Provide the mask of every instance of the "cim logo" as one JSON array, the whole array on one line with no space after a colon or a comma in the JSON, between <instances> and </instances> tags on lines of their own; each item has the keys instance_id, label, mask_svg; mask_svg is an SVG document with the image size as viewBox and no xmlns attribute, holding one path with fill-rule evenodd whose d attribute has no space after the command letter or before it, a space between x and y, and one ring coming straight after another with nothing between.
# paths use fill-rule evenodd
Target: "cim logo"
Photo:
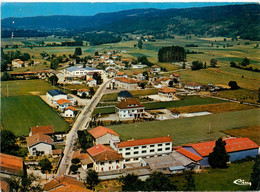
<instances>
[{"instance_id":1,"label":"cim logo","mask_svg":"<svg viewBox=\"0 0 260 192\"><path fill-rule=\"evenodd\" d=\"M239 185L247 185L251 186L251 182L245 182L247 181L240 179L235 180L233 183Z\"/></svg>"}]
</instances>

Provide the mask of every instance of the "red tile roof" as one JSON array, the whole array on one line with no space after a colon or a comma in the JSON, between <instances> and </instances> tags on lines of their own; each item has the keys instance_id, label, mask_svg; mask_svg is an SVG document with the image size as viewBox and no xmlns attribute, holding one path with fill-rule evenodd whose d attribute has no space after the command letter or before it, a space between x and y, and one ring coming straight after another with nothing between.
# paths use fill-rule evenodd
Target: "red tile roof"
<instances>
[{"instance_id":1,"label":"red tile roof","mask_svg":"<svg viewBox=\"0 0 260 192\"><path fill-rule=\"evenodd\" d=\"M57 150L52 150L52 154L55 155L61 155L62 153L62 149L55 149Z\"/></svg>"},{"instance_id":2,"label":"red tile roof","mask_svg":"<svg viewBox=\"0 0 260 192\"><path fill-rule=\"evenodd\" d=\"M171 74L175 77L180 77L180 75L176 73Z\"/></svg>"},{"instance_id":3,"label":"red tile roof","mask_svg":"<svg viewBox=\"0 0 260 192\"><path fill-rule=\"evenodd\" d=\"M134 140L126 141L114 144L119 148L121 148L135 146L146 145L159 143L172 142L172 141L171 137L168 136L166 137L153 138L138 140Z\"/></svg>"},{"instance_id":4,"label":"red tile roof","mask_svg":"<svg viewBox=\"0 0 260 192\"><path fill-rule=\"evenodd\" d=\"M174 93L177 91L173 88L163 87L161 88L157 91L164 93Z\"/></svg>"},{"instance_id":5,"label":"red tile roof","mask_svg":"<svg viewBox=\"0 0 260 192\"><path fill-rule=\"evenodd\" d=\"M78 89L77 92L89 92L89 89Z\"/></svg>"},{"instance_id":6,"label":"red tile roof","mask_svg":"<svg viewBox=\"0 0 260 192\"><path fill-rule=\"evenodd\" d=\"M159 68L161 67L157 65L153 65L152 68Z\"/></svg>"},{"instance_id":7,"label":"red tile roof","mask_svg":"<svg viewBox=\"0 0 260 192\"><path fill-rule=\"evenodd\" d=\"M11 155L0 153L0 168L1 172L5 172L14 174L18 174L21 171L23 171L23 160L22 158Z\"/></svg>"},{"instance_id":8,"label":"red tile roof","mask_svg":"<svg viewBox=\"0 0 260 192\"><path fill-rule=\"evenodd\" d=\"M50 126L41 126L31 127L32 136L33 135L39 133L46 134L50 134L54 133L54 130L52 125L48 125Z\"/></svg>"},{"instance_id":9,"label":"red tile roof","mask_svg":"<svg viewBox=\"0 0 260 192\"><path fill-rule=\"evenodd\" d=\"M88 149L87 150L87 151L91 157L92 157L94 161L99 162L113 160L118 160L123 159L123 157L113 149L111 147L99 144L97 145L92 147Z\"/></svg>"},{"instance_id":10,"label":"red tile roof","mask_svg":"<svg viewBox=\"0 0 260 192\"><path fill-rule=\"evenodd\" d=\"M137 81L137 80L124 77L117 77L119 78L113 78L116 80L124 83L135 84L133 83L137 83L140 81Z\"/></svg>"},{"instance_id":11,"label":"red tile roof","mask_svg":"<svg viewBox=\"0 0 260 192\"><path fill-rule=\"evenodd\" d=\"M68 176L64 175L53 179L49 182L44 185L44 191L56 191L54 192L63 191L68 191L69 188L71 192L82 191L92 191L88 189L85 189L83 183L79 181L78 182L75 178Z\"/></svg>"},{"instance_id":12,"label":"red tile roof","mask_svg":"<svg viewBox=\"0 0 260 192\"><path fill-rule=\"evenodd\" d=\"M9 188L10 187L8 183L6 181L2 180L0 180L0 185L2 192L9 192L10 191Z\"/></svg>"},{"instance_id":13,"label":"red tile roof","mask_svg":"<svg viewBox=\"0 0 260 192\"><path fill-rule=\"evenodd\" d=\"M90 156L86 153L82 153L82 151L80 150L76 150L78 151L75 151L72 157L72 159L77 158L80 160L84 159L88 159L89 157Z\"/></svg>"},{"instance_id":14,"label":"red tile roof","mask_svg":"<svg viewBox=\"0 0 260 192\"><path fill-rule=\"evenodd\" d=\"M121 109L133 108L137 108L144 107L137 99L133 98L126 98L128 99L124 99L115 105L117 107Z\"/></svg>"},{"instance_id":15,"label":"red tile roof","mask_svg":"<svg viewBox=\"0 0 260 192\"><path fill-rule=\"evenodd\" d=\"M117 75L122 76L124 75L124 72L117 72Z\"/></svg>"},{"instance_id":16,"label":"red tile roof","mask_svg":"<svg viewBox=\"0 0 260 192\"><path fill-rule=\"evenodd\" d=\"M226 150L228 153L238 151L246 150L250 149L259 148L259 146L251 140L248 138L229 138L224 140L226 143ZM197 143L189 145L186 145L193 147L200 155L204 157L209 155L213 150L213 149L215 146L215 141L209 141L207 142Z\"/></svg>"},{"instance_id":17,"label":"red tile roof","mask_svg":"<svg viewBox=\"0 0 260 192\"><path fill-rule=\"evenodd\" d=\"M62 105L66 103L72 104L69 100L65 99L60 99L56 101L59 105Z\"/></svg>"},{"instance_id":18,"label":"red tile roof","mask_svg":"<svg viewBox=\"0 0 260 192\"><path fill-rule=\"evenodd\" d=\"M170 111L175 114L180 114L180 112L176 109L171 109Z\"/></svg>"},{"instance_id":19,"label":"red tile roof","mask_svg":"<svg viewBox=\"0 0 260 192\"><path fill-rule=\"evenodd\" d=\"M108 133L114 135L119 136L118 134L111 129L107 128L108 127L99 126L95 128L90 130L91 131L87 131L95 138L98 138L107 134Z\"/></svg>"},{"instance_id":20,"label":"red tile roof","mask_svg":"<svg viewBox=\"0 0 260 192\"><path fill-rule=\"evenodd\" d=\"M75 111L75 108L71 106L67 108L66 107L65 111L68 110Z\"/></svg>"},{"instance_id":21,"label":"red tile roof","mask_svg":"<svg viewBox=\"0 0 260 192\"><path fill-rule=\"evenodd\" d=\"M192 86L200 86L200 84L193 82L189 82L185 85Z\"/></svg>"},{"instance_id":22,"label":"red tile roof","mask_svg":"<svg viewBox=\"0 0 260 192\"><path fill-rule=\"evenodd\" d=\"M43 133L39 133L35 134L29 137L26 137L26 140L29 147L30 147L36 144L40 143L44 143L51 144L52 146L52 141L50 136L42 134Z\"/></svg>"},{"instance_id":23,"label":"red tile roof","mask_svg":"<svg viewBox=\"0 0 260 192\"><path fill-rule=\"evenodd\" d=\"M190 152L187 150L181 147L175 150L179 153L180 153L185 156L192 160L197 162L198 161L203 159L203 158L191 152Z\"/></svg>"}]
</instances>

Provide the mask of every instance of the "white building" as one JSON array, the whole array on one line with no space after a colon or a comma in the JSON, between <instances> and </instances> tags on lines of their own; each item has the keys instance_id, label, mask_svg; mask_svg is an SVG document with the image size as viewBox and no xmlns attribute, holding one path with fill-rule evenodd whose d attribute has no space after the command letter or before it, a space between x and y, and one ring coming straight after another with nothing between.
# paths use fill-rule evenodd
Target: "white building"
<instances>
[{"instance_id":1,"label":"white building","mask_svg":"<svg viewBox=\"0 0 260 192\"><path fill-rule=\"evenodd\" d=\"M49 100L51 104L56 104L56 101L60 99L68 99L68 96L63 91L54 89L53 90L49 90L46 94L47 98L47 100Z\"/></svg>"},{"instance_id":2,"label":"white building","mask_svg":"<svg viewBox=\"0 0 260 192\"><path fill-rule=\"evenodd\" d=\"M165 98L167 98L172 99L176 92L177 91L173 88L165 87L163 87L159 89L158 92L158 96Z\"/></svg>"},{"instance_id":3,"label":"white building","mask_svg":"<svg viewBox=\"0 0 260 192\"><path fill-rule=\"evenodd\" d=\"M89 87L93 87L97 86L97 81L93 78L89 78L87 81L87 83Z\"/></svg>"},{"instance_id":4,"label":"white building","mask_svg":"<svg viewBox=\"0 0 260 192\"><path fill-rule=\"evenodd\" d=\"M89 90L87 89L78 89L77 91L77 95L81 97L82 97L85 92L86 97L87 96L89 96Z\"/></svg>"},{"instance_id":5,"label":"white building","mask_svg":"<svg viewBox=\"0 0 260 192\"><path fill-rule=\"evenodd\" d=\"M64 70L65 76L68 77L80 77L85 76L90 72L94 72L101 73L102 75L102 70L97 69L89 67L82 68L77 66L72 66L70 67L69 67L65 69Z\"/></svg>"},{"instance_id":6,"label":"white building","mask_svg":"<svg viewBox=\"0 0 260 192\"><path fill-rule=\"evenodd\" d=\"M15 68L20 68L24 66L24 62L19 59L14 59L12 62L12 67Z\"/></svg>"},{"instance_id":7,"label":"white building","mask_svg":"<svg viewBox=\"0 0 260 192\"><path fill-rule=\"evenodd\" d=\"M65 111L63 110L69 107L73 105L72 104L69 100L65 99L60 99L56 101L57 104L57 108L61 111Z\"/></svg>"},{"instance_id":8,"label":"white building","mask_svg":"<svg viewBox=\"0 0 260 192\"><path fill-rule=\"evenodd\" d=\"M108 144L112 146L115 142L120 142L120 139L118 134L111 129L102 126L98 126L100 127L97 127L88 131L93 138L96 145L99 144Z\"/></svg>"},{"instance_id":9,"label":"white building","mask_svg":"<svg viewBox=\"0 0 260 192\"><path fill-rule=\"evenodd\" d=\"M161 71L161 67L157 65L153 65L151 68L151 73L157 73Z\"/></svg>"},{"instance_id":10,"label":"white building","mask_svg":"<svg viewBox=\"0 0 260 192\"><path fill-rule=\"evenodd\" d=\"M123 158L122 155L117 152L113 149L111 147L100 144L99 144L87 149L87 153L88 153L93 162L93 169L98 172L110 171L119 170L123 168L123 166L122 162Z\"/></svg>"},{"instance_id":11,"label":"white building","mask_svg":"<svg viewBox=\"0 0 260 192\"><path fill-rule=\"evenodd\" d=\"M188 82L184 87L185 89L194 90L195 90L199 91L201 89L201 85L197 83L193 82Z\"/></svg>"},{"instance_id":12,"label":"white building","mask_svg":"<svg viewBox=\"0 0 260 192\"><path fill-rule=\"evenodd\" d=\"M115 143L115 145L114 149L120 154L124 157L124 164L141 162L143 157L144 158L156 157L170 154L172 151L172 140L168 135L167 137L151 138L150 139L134 140L124 141L119 143Z\"/></svg>"},{"instance_id":13,"label":"white building","mask_svg":"<svg viewBox=\"0 0 260 192\"><path fill-rule=\"evenodd\" d=\"M53 154L52 153L52 149L53 145L51 137L47 135L45 135L41 133L38 133L26 138L28 149L30 155L36 155L37 153L43 155Z\"/></svg>"},{"instance_id":14,"label":"white building","mask_svg":"<svg viewBox=\"0 0 260 192\"><path fill-rule=\"evenodd\" d=\"M64 116L67 117L71 118L75 116L75 108L71 106L67 108L64 110Z\"/></svg>"},{"instance_id":15,"label":"white building","mask_svg":"<svg viewBox=\"0 0 260 192\"><path fill-rule=\"evenodd\" d=\"M130 90L137 89L138 87L139 80L138 82L137 80L124 77L117 77L119 78L114 78L115 82L115 87L120 88L127 89L125 90Z\"/></svg>"},{"instance_id":16,"label":"white building","mask_svg":"<svg viewBox=\"0 0 260 192\"><path fill-rule=\"evenodd\" d=\"M137 99L133 98L127 98L129 99L125 99L116 104L115 107L117 115L120 118L139 118L143 117L145 110L144 110L145 108Z\"/></svg>"}]
</instances>

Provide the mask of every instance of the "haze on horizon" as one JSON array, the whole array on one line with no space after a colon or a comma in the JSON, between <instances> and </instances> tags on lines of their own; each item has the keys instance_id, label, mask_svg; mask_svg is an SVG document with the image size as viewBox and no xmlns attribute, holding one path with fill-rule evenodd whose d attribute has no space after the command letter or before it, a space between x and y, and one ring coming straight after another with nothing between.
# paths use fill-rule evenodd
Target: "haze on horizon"
<instances>
[{"instance_id":1,"label":"haze on horizon","mask_svg":"<svg viewBox=\"0 0 260 192\"><path fill-rule=\"evenodd\" d=\"M108 3L92 3L88 2L80 3L65 2L59 3L50 2L44 3L43 2L39 3L21 3L14 2L10 3L1 3L1 19L12 17L23 17L46 16L59 15L82 16L92 16L100 13L115 12L124 10L135 9L157 8L158 9L181 8L201 7L210 6L218 6L236 4L248 4L248 2L196 2L186 3L182 2L176 3L163 2L157 3L148 2L133 3L135 2L116 3L112 2Z\"/></svg>"}]
</instances>

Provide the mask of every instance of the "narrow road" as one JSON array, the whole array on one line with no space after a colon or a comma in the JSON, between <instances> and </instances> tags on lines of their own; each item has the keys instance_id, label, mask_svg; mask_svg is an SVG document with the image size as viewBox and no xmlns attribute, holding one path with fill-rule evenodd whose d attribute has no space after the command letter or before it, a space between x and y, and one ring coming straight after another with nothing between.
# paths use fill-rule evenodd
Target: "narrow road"
<instances>
[{"instance_id":1,"label":"narrow road","mask_svg":"<svg viewBox=\"0 0 260 192\"><path fill-rule=\"evenodd\" d=\"M85 106L76 120L69 133L67 134L66 139L66 145L64 151L64 155L58 170L57 175L58 176L65 174L68 174L69 170L69 166L72 158L73 152L73 146L77 137L77 131L79 130L86 129L89 123L92 114L96 106L102 97L103 93L106 88L107 84L111 81L108 79L103 77L104 81L100 86L93 97L92 98L89 104Z\"/></svg>"}]
</instances>

